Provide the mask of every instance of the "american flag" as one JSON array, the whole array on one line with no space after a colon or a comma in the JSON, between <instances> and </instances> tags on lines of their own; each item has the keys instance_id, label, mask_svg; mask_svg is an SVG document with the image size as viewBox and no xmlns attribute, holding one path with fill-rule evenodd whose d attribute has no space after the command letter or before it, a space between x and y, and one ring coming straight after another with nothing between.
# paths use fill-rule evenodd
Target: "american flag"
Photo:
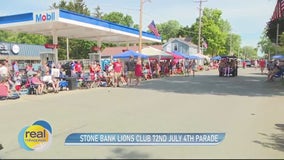
<instances>
[{"instance_id":1,"label":"american flag","mask_svg":"<svg viewBox=\"0 0 284 160\"><path fill-rule=\"evenodd\" d=\"M284 10L284 0L278 0L274 10L273 14L271 18L271 22L272 21L282 18Z\"/></svg>"},{"instance_id":2,"label":"american flag","mask_svg":"<svg viewBox=\"0 0 284 160\"><path fill-rule=\"evenodd\" d=\"M160 35L156 26L154 22L154 19L148 26L148 28L156 35L154 36L160 37Z\"/></svg>"}]
</instances>

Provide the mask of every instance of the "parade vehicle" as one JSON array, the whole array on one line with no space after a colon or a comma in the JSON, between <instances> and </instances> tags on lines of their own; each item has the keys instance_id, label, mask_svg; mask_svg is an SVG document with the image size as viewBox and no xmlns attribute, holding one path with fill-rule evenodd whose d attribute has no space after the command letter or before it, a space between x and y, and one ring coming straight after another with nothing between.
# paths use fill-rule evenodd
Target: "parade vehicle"
<instances>
[{"instance_id":1,"label":"parade vehicle","mask_svg":"<svg viewBox=\"0 0 284 160\"><path fill-rule=\"evenodd\" d=\"M219 77L234 77L238 75L238 61L236 56L221 56L221 62L219 63L219 67L218 69L219 73Z\"/></svg>"}]
</instances>

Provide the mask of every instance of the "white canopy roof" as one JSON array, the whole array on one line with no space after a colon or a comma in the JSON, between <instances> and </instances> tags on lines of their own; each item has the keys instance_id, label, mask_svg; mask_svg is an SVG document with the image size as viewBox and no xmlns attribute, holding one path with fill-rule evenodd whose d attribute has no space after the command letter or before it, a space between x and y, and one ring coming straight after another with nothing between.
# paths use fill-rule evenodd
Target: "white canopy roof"
<instances>
[{"instance_id":1,"label":"white canopy roof","mask_svg":"<svg viewBox=\"0 0 284 160\"><path fill-rule=\"evenodd\" d=\"M150 57L158 57L160 56L161 58L168 57L172 57L172 55L168 54L161 50L148 46L148 47L143 48L141 51L141 53L146 55Z\"/></svg>"},{"instance_id":2,"label":"white canopy roof","mask_svg":"<svg viewBox=\"0 0 284 160\"><path fill-rule=\"evenodd\" d=\"M139 43L139 30L120 25L99 19L68 11L60 9L52 10L37 13L27 13L14 15L4 16L0 17L0 30L6 30L14 32L23 32L36 34L49 35L59 37L63 37L86 40L94 40L102 42L112 42ZM142 32L142 42L161 42L161 39L155 36L154 34L146 32Z\"/></svg>"}]
</instances>

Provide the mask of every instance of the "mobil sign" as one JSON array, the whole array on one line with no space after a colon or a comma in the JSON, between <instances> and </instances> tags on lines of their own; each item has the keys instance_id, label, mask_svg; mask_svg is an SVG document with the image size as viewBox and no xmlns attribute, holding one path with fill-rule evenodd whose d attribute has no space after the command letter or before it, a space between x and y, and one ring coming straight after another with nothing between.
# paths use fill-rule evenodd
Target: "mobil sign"
<instances>
[{"instance_id":1,"label":"mobil sign","mask_svg":"<svg viewBox=\"0 0 284 160\"><path fill-rule=\"evenodd\" d=\"M34 14L34 18L35 22L45 22L54 21L56 18L56 12L54 11L49 11L45 12L37 13Z\"/></svg>"}]
</instances>

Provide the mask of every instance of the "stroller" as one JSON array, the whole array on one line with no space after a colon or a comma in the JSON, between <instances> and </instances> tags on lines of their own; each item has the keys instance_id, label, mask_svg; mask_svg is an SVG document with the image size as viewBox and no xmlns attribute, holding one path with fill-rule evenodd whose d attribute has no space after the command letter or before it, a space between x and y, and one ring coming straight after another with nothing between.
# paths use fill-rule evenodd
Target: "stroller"
<instances>
[{"instance_id":1,"label":"stroller","mask_svg":"<svg viewBox=\"0 0 284 160\"><path fill-rule=\"evenodd\" d=\"M64 90L64 89L68 91L69 90L68 85L68 81L64 80L61 80L59 83L60 90Z\"/></svg>"}]
</instances>

